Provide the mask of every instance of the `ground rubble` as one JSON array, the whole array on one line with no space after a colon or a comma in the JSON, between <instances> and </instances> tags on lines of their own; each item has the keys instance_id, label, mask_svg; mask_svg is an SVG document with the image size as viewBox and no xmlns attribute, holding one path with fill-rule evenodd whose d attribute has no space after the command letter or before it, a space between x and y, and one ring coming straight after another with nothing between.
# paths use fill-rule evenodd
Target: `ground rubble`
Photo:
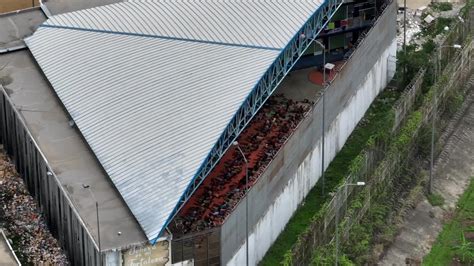
<instances>
[{"instance_id":1,"label":"ground rubble","mask_svg":"<svg viewBox=\"0 0 474 266\"><path fill-rule=\"evenodd\" d=\"M0 204L2 207L0 210L0 220L1 226L5 228L5 232L19 258L25 263L38 265L69 265L65 252L60 248L59 243L51 234L39 209L33 197L29 194L23 181L15 170L15 166L10 161L2 150L0 153Z\"/></svg>"}]
</instances>

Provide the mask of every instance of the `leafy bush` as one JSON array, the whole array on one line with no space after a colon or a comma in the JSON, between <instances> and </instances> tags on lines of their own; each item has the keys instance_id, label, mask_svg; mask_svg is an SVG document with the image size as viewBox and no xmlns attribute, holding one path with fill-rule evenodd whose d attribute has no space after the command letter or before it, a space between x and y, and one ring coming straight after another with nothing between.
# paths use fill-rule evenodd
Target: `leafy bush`
<instances>
[{"instance_id":1,"label":"leafy bush","mask_svg":"<svg viewBox=\"0 0 474 266\"><path fill-rule=\"evenodd\" d=\"M332 243L320 247L315 251L315 255L311 261L311 265L318 266L335 265L335 245ZM341 252L338 254L341 254L338 259L338 265L345 266L354 266L354 265L348 257Z\"/></svg>"},{"instance_id":2,"label":"leafy bush","mask_svg":"<svg viewBox=\"0 0 474 266\"><path fill-rule=\"evenodd\" d=\"M454 248L455 252L454 254L460 259L462 263L472 265L471 263L474 263L474 243L469 241L470 240L466 240L464 233L465 232L461 232L461 237L460 244L455 246Z\"/></svg>"},{"instance_id":3,"label":"leafy bush","mask_svg":"<svg viewBox=\"0 0 474 266\"><path fill-rule=\"evenodd\" d=\"M449 117L453 115L461 106L464 101L464 96L461 94L451 94L447 99L446 103L446 107L445 111L447 116Z\"/></svg>"},{"instance_id":4,"label":"leafy bush","mask_svg":"<svg viewBox=\"0 0 474 266\"><path fill-rule=\"evenodd\" d=\"M428 201L429 201L432 206L442 206L444 203L444 199L441 195L437 194L431 194L427 196Z\"/></svg>"},{"instance_id":5,"label":"leafy bush","mask_svg":"<svg viewBox=\"0 0 474 266\"><path fill-rule=\"evenodd\" d=\"M442 2L440 3L433 3L432 6L433 9L439 11L448 11L453 9L452 3L446 2Z\"/></svg>"}]
</instances>

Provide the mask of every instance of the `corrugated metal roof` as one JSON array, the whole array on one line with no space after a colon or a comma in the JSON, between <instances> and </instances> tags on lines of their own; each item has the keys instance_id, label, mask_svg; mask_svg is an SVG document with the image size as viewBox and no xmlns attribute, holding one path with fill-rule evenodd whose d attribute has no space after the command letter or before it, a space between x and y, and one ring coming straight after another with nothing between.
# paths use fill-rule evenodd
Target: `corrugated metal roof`
<instances>
[{"instance_id":1,"label":"corrugated metal roof","mask_svg":"<svg viewBox=\"0 0 474 266\"><path fill-rule=\"evenodd\" d=\"M204 0L154 0L137 0L99 7L56 16L47 21L44 25L61 26L113 32L129 33L192 40L275 48L283 48L319 5L321 1L297 0Z\"/></svg>"},{"instance_id":2,"label":"corrugated metal roof","mask_svg":"<svg viewBox=\"0 0 474 266\"><path fill-rule=\"evenodd\" d=\"M158 0L120 3L56 16L47 21L27 42L28 46L77 126L150 240L159 234L180 198L214 144L244 100L295 33L318 8L320 1L220 0Z\"/></svg>"}]
</instances>

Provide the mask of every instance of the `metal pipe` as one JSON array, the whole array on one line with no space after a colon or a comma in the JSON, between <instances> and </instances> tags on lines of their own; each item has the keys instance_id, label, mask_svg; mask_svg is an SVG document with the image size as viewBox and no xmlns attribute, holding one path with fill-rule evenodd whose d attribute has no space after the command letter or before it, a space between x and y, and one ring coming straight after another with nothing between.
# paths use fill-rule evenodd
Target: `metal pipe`
<instances>
[{"instance_id":1,"label":"metal pipe","mask_svg":"<svg viewBox=\"0 0 474 266\"><path fill-rule=\"evenodd\" d=\"M236 140L233 145L235 145L242 156L244 160L245 164L245 178L246 182L245 195L245 199L246 219L246 265L248 266L249 264L249 245L248 241L249 239L248 220L248 189L249 191L248 184L248 163L247 159L245 155L241 149L240 146Z\"/></svg>"},{"instance_id":2,"label":"metal pipe","mask_svg":"<svg viewBox=\"0 0 474 266\"><path fill-rule=\"evenodd\" d=\"M325 103L326 83L326 58L325 54L326 54L325 48L324 47L323 54L323 62L324 66L323 67L323 84L322 105L322 159L321 166L322 186L322 193L324 197L325 187Z\"/></svg>"},{"instance_id":3,"label":"metal pipe","mask_svg":"<svg viewBox=\"0 0 474 266\"><path fill-rule=\"evenodd\" d=\"M335 255L335 265L338 266L339 240L339 232L338 228L339 220L339 192L340 191L336 192L336 201L335 226L335 244L336 248Z\"/></svg>"},{"instance_id":4,"label":"metal pipe","mask_svg":"<svg viewBox=\"0 0 474 266\"><path fill-rule=\"evenodd\" d=\"M325 103L326 81L326 50L324 44L323 44L317 40L313 41L320 46L323 50L323 82L322 103L322 123L321 127L322 132L321 149L322 153L321 154L321 168L322 188L322 196L324 196L325 188L325 177L324 173L325 155Z\"/></svg>"},{"instance_id":5,"label":"metal pipe","mask_svg":"<svg viewBox=\"0 0 474 266\"><path fill-rule=\"evenodd\" d=\"M404 26L404 40L403 45L405 56L406 54L406 8L407 10L406 4L406 0L404 0L404 22L403 20Z\"/></svg>"},{"instance_id":6,"label":"metal pipe","mask_svg":"<svg viewBox=\"0 0 474 266\"><path fill-rule=\"evenodd\" d=\"M442 72L441 68L442 68L441 62L442 58L442 49L445 47L449 47L457 49L462 49L461 45L457 44L452 45L445 45L439 46L438 51L438 59L436 63L435 78L435 82L433 96L433 104L431 132L431 140L430 163L429 179L428 186L428 193L432 195L432 186L434 174L433 172L434 168L435 139L435 129L437 110L438 101L437 100L437 94L438 90L437 89L439 85L439 80Z\"/></svg>"},{"instance_id":7,"label":"metal pipe","mask_svg":"<svg viewBox=\"0 0 474 266\"><path fill-rule=\"evenodd\" d=\"M99 262L99 265L101 266L103 265L101 251L101 247L100 226L99 207L98 202L93 192L90 187L90 185L84 184L83 183L83 188L87 189L91 195L95 202L96 212L97 231L98 237L97 239L98 241Z\"/></svg>"},{"instance_id":8,"label":"metal pipe","mask_svg":"<svg viewBox=\"0 0 474 266\"><path fill-rule=\"evenodd\" d=\"M335 212L336 210L335 217L335 244L336 248L335 253L335 265L338 266L339 242L339 230L338 226L339 222L339 205L340 207L339 198L339 192L340 190L339 189L336 193L336 207ZM364 182L356 182L358 183L350 184L343 184L343 187L342 185L341 189L344 188L344 189L348 186L364 186L367 184Z\"/></svg>"},{"instance_id":9,"label":"metal pipe","mask_svg":"<svg viewBox=\"0 0 474 266\"><path fill-rule=\"evenodd\" d=\"M432 192L433 169L434 165L434 152L435 124L437 108L437 99L436 101L437 95L437 88L439 80L440 71L440 67L441 53L442 46L440 47L439 48L438 59L436 63L435 78L435 84L433 88L434 89L433 94L433 102L432 119L431 132L430 163L429 177L428 188L428 194L431 194Z\"/></svg>"},{"instance_id":10,"label":"metal pipe","mask_svg":"<svg viewBox=\"0 0 474 266\"><path fill-rule=\"evenodd\" d=\"M101 244L100 227L99 210L99 206L97 201L95 202L96 206L96 217L97 221L98 239L99 253L100 265L104 264L102 263L101 248Z\"/></svg>"}]
</instances>

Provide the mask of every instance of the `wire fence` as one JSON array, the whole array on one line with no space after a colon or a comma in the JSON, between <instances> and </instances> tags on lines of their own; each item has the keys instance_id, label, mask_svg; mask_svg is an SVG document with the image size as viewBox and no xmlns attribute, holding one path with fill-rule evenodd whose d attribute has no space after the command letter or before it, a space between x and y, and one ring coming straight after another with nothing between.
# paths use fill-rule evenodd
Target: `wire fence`
<instances>
[{"instance_id":1,"label":"wire fence","mask_svg":"<svg viewBox=\"0 0 474 266\"><path fill-rule=\"evenodd\" d=\"M319 217L315 217L306 231L299 237L290 254L291 258L285 258L287 263L293 265L308 265L316 248L333 241L336 228L336 213L340 217L344 217L343 222L339 224L342 239L347 238L350 230L353 225L358 223L370 208L371 195L375 195L380 186L389 186L398 174L400 170L400 165L405 162L415 152L409 147L401 152L387 153L389 148L387 143L378 140L371 148L364 151L360 156L359 168L346 177L344 182L334 194L328 204L324 208ZM433 97L440 99L445 98L448 92L462 88L467 83L472 72L474 42L470 41L460 52L456 53L452 51L443 52L435 51L431 61L434 65L440 60L439 65L444 66L444 77L450 77L446 83L438 82L433 90ZM397 133L416 106L416 101L421 92L426 75L427 69L422 68L406 88L403 94L393 109L393 134ZM457 23L443 41L443 45L452 45L468 38L470 34L470 16L465 23ZM431 102L424 102L420 109L422 121L413 132L412 139L418 134L420 128L430 120L436 108ZM365 196L361 207L348 213L348 206L353 198L361 193ZM362 187L349 186L359 181L365 181L366 185Z\"/></svg>"}]
</instances>

